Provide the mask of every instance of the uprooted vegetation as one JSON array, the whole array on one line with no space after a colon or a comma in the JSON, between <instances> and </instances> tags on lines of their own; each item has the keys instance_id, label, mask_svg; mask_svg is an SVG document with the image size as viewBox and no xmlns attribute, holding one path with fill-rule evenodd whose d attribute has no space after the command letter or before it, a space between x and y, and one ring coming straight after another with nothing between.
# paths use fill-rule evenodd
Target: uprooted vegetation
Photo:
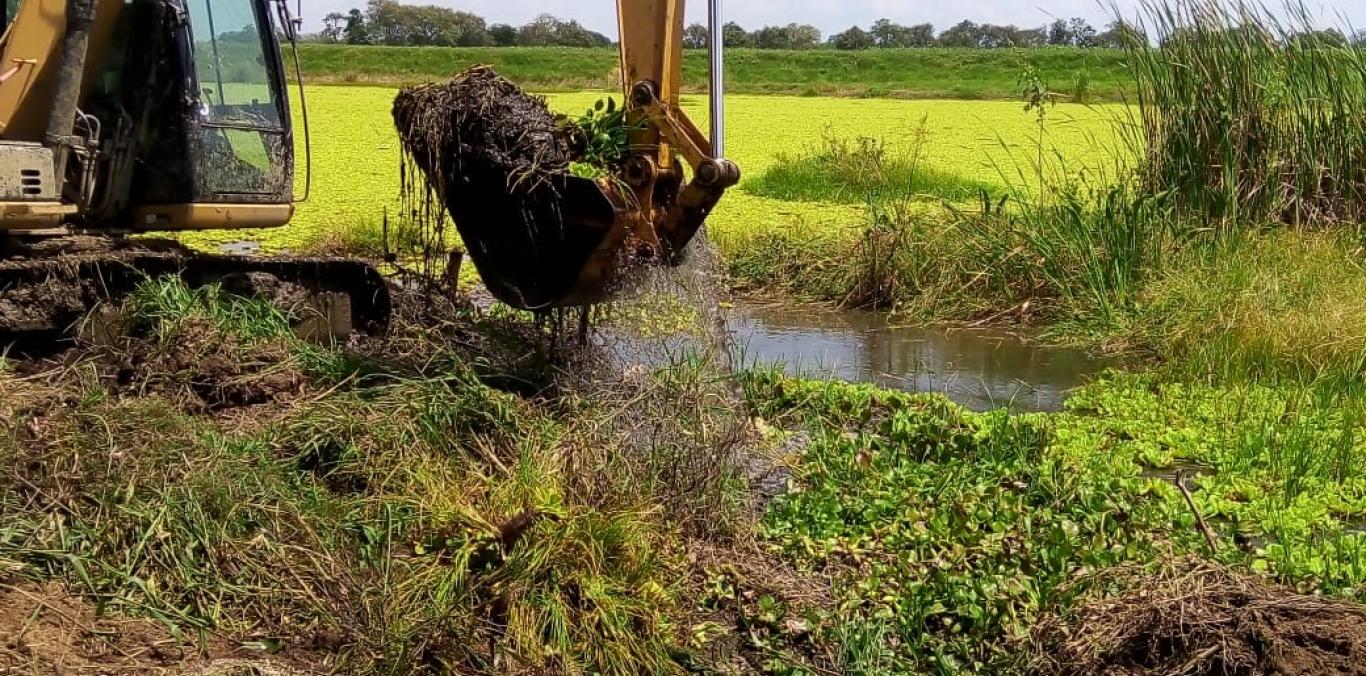
<instances>
[{"instance_id":1,"label":"uprooted vegetation","mask_svg":"<svg viewBox=\"0 0 1366 676\"><path fill-rule=\"evenodd\" d=\"M1040 673L1074 676L1106 674L1359 674L1366 673L1366 610L1360 605L1295 593L1268 585L1265 580L1202 562L1184 560L1160 577L1132 575L1118 583L1127 593L1085 604L1069 618L1051 617L1041 622L1033 632Z\"/></svg>"}]
</instances>

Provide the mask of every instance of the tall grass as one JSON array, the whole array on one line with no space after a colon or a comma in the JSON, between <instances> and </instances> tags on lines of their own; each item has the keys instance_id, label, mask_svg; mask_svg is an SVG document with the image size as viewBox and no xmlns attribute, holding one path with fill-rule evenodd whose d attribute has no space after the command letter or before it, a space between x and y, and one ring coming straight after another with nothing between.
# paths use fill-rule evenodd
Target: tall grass
<instances>
[{"instance_id":1,"label":"tall grass","mask_svg":"<svg viewBox=\"0 0 1366 676\"><path fill-rule=\"evenodd\" d=\"M1366 275L1357 246L1346 233L1310 233L1276 232L1211 237L1209 242L1189 245L1174 254L1166 269L1154 274L1122 332L1134 347L1154 354L1173 366L1181 378L1270 380L1286 376L1298 382L1329 377L1346 382L1366 375Z\"/></svg>"},{"instance_id":2,"label":"tall grass","mask_svg":"<svg viewBox=\"0 0 1366 676\"><path fill-rule=\"evenodd\" d=\"M1143 160L1140 177L1148 192L1172 192L1189 215L1215 224L1256 225L1281 222L1294 225L1356 224L1366 218L1366 53L1319 30L1306 6L1288 1L1280 14L1258 3L1225 4L1198 0L1143 0L1138 28L1127 47L1127 64L1134 81L1139 121L1131 138Z\"/></svg>"}]
</instances>

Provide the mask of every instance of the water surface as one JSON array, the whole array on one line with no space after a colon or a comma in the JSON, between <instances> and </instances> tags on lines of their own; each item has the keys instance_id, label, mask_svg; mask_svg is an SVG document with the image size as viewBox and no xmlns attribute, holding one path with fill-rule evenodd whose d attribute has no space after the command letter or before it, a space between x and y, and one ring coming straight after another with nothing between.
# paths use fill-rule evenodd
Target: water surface
<instances>
[{"instance_id":1,"label":"water surface","mask_svg":"<svg viewBox=\"0 0 1366 676\"><path fill-rule=\"evenodd\" d=\"M970 409L987 410L1004 407L1025 411L1059 410L1069 391L1106 367L1106 363L1078 350L1045 346L1007 330L934 328L894 324L881 314L856 311L841 311L783 304L741 303L729 312L729 327L740 364L782 363L789 374L863 382L909 391L942 393Z\"/></svg>"}]
</instances>

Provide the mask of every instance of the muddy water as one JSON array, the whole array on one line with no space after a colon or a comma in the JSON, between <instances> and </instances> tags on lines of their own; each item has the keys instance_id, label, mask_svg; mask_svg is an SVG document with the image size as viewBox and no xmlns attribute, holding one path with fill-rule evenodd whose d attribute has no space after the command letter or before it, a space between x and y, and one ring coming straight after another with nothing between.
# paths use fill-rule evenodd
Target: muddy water
<instances>
[{"instance_id":1,"label":"muddy water","mask_svg":"<svg viewBox=\"0 0 1366 676\"><path fill-rule=\"evenodd\" d=\"M893 325L881 314L806 308L789 305L741 303L731 311L729 321L734 348L741 364L781 363L790 374L864 382L911 391L942 393L974 411L1005 407L1026 412L1059 410L1069 391L1108 365L1080 351L1038 345L1008 331L931 328Z\"/></svg>"}]
</instances>

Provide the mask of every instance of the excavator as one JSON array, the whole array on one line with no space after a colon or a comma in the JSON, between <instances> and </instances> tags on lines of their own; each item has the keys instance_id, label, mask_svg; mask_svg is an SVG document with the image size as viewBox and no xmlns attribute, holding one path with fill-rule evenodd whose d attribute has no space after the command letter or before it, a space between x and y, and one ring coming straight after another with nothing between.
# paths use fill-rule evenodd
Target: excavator
<instances>
[{"instance_id":1,"label":"excavator","mask_svg":"<svg viewBox=\"0 0 1366 676\"><path fill-rule=\"evenodd\" d=\"M265 275L342 298L342 325L382 333L391 312L388 285L372 265L355 259L212 254L137 235L192 230L227 230L285 227L309 191L310 175L296 194L296 131L309 152L307 110L300 84L300 127L292 120L288 74L302 83L297 50L284 50L282 42L297 43L302 22L283 0L0 0L5 31L0 40L0 344L60 338L95 307L124 295L150 276L178 275L194 286L246 275ZM722 157L723 110L719 0L709 0L713 38L710 139L680 109L684 0L618 0L623 92L631 125L629 155L615 181L576 179L560 207L537 215L543 222L531 229L535 260L470 239L520 217L515 203L492 198L451 211L479 271L497 298L520 309L570 308L609 300L645 267L675 265L725 190L740 180L736 165ZM609 185L630 186L627 200ZM286 54L293 54L292 73L286 70Z\"/></svg>"}]
</instances>

